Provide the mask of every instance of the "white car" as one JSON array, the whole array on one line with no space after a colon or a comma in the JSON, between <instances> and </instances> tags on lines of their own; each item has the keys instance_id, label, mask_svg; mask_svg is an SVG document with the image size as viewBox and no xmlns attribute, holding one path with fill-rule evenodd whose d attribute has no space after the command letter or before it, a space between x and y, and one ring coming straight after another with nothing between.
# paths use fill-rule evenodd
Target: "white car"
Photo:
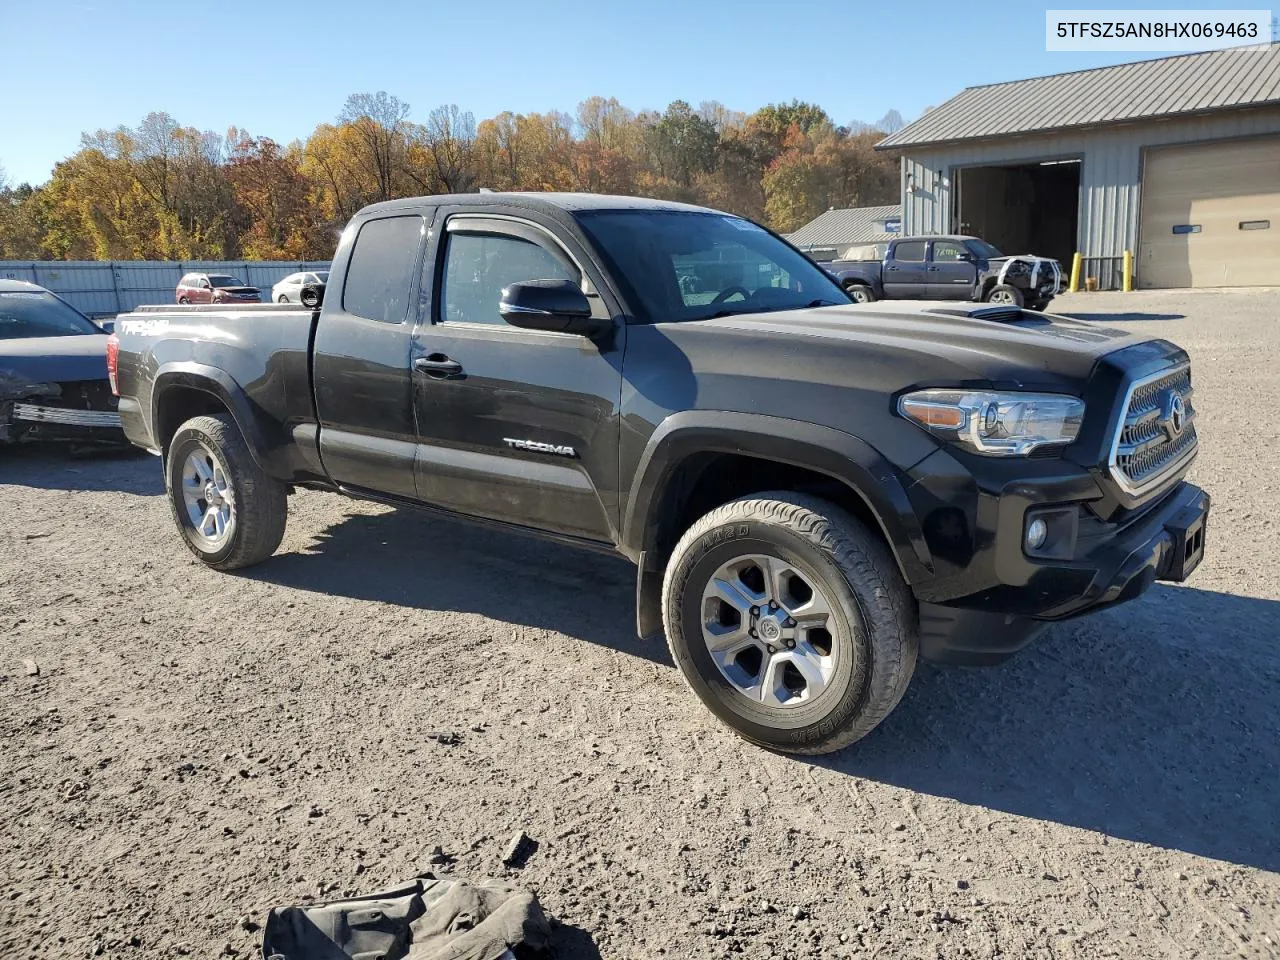
<instances>
[{"instance_id":1,"label":"white car","mask_svg":"<svg viewBox=\"0 0 1280 960\"><path fill-rule=\"evenodd\" d=\"M301 303L300 293L303 286L307 284L326 284L328 279L328 271L296 272L286 277L272 287L271 298L273 302L282 303Z\"/></svg>"}]
</instances>

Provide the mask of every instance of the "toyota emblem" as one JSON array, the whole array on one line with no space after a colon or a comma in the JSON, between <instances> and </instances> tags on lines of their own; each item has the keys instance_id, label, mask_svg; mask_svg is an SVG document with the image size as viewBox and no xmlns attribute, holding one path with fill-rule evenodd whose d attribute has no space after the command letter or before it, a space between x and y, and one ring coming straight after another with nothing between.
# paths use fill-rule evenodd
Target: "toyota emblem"
<instances>
[{"instance_id":1,"label":"toyota emblem","mask_svg":"<svg viewBox=\"0 0 1280 960\"><path fill-rule=\"evenodd\" d=\"M1183 397L1177 392L1169 391L1164 420L1170 439L1177 439L1183 431L1186 423L1186 403Z\"/></svg>"}]
</instances>

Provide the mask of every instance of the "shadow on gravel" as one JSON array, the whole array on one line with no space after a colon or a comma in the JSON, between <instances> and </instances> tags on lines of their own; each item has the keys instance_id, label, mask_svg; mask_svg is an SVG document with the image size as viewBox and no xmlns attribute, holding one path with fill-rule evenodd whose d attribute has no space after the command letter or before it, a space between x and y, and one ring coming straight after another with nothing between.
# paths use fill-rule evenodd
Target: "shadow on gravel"
<instances>
[{"instance_id":1,"label":"shadow on gravel","mask_svg":"<svg viewBox=\"0 0 1280 960\"><path fill-rule=\"evenodd\" d=\"M601 960L601 954L590 934L586 931L575 926L557 923L553 927L551 942L553 956L558 960Z\"/></svg>"},{"instance_id":2,"label":"shadow on gravel","mask_svg":"<svg viewBox=\"0 0 1280 960\"><path fill-rule=\"evenodd\" d=\"M1067 312L1061 315L1084 321L1093 321L1105 323L1147 321L1164 321L1184 319L1186 315L1178 313L1113 312L1109 313L1089 313Z\"/></svg>"},{"instance_id":3,"label":"shadow on gravel","mask_svg":"<svg viewBox=\"0 0 1280 960\"><path fill-rule=\"evenodd\" d=\"M1060 626L1003 666L983 669L921 667L901 704L881 726L857 746L815 762L833 770L1000 811L1085 828L1117 837L1274 871L1280 869L1280 677L1280 602L1159 585L1143 599L1090 619Z\"/></svg>"},{"instance_id":4,"label":"shadow on gravel","mask_svg":"<svg viewBox=\"0 0 1280 960\"><path fill-rule=\"evenodd\" d=\"M409 608L479 614L499 621L546 629L670 666L670 655L662 640L643 642L635 636L635 568L624 560L532 538L403 510L377 515L350 515L318 534L306 552L279 555L265 563L239 572L242 576L314 592L389 603Z\"/></svg>"},{"instance_id":5,"label":"shadow on gravel","mask_svg":"<svg viewBox=\"0 0 1280 960\"><path fill-rule=\"evenodd\" d=\"M134 447L109 448L74 454L64 447L31 445L0 448L0 484L12 484L48 490L103 492L124 492L142 496L164 494L164 483L158 459Z\"/></svg>"}]
</instances>

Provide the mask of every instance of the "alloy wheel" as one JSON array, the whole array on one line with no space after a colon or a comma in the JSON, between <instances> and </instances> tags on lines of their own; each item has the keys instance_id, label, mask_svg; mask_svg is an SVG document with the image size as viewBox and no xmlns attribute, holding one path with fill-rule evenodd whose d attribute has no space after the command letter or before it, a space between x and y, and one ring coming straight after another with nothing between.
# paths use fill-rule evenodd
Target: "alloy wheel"
<instances>
[{"instance_id":1,"label":"alloy wheel","mask_svg":"<svg viewBox=\"0 0 1280 960\"><path fill-rule=\"evenodd\" d=\"M816 576L808 570L774 556L755 554L734 558L721 566L707 583L702 596L702 637L712 658L725 680L744 698L767 707L790 708L811 703L827 689L836 670L839 651L831 621L835 609Z\"/></svg>"},{"instance_id":2,"label":"alloy wheel","mask_svg":"<svg viewBox=\"0 0 1280 960\"><path fill-rule=\"evenodd\" d=\"M224 467L210 448L197 442L184 461L182 467L181 488L183 500L192 528L207 550L211 552L221 549L234 533L236 521L236 509L233 489Z\"/></svg>"}]
</instances>

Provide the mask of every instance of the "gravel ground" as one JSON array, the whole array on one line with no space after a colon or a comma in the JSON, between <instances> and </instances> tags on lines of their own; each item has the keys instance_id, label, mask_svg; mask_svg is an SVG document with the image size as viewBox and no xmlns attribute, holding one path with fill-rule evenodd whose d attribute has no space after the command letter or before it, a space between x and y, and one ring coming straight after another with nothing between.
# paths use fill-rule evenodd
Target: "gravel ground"
<instances>
[{"instance_id":1,"label":"gravel ground","mask_svg":"<svg viewBox=\"0 0 1280 960\"><path fill-rule=\"evenodd\" d=\"M173 531L154 458L79 460L29 450L0 454L0 947L3 957L254 955L266 907L371 890L429 869L473 877L508 874L534 889L559 921L560 957L1262 957L1280 952L1280 522L1277 291L1073 295L1056 308L1176 340L1193 353L1204 448L1192 475L1215 496L1207 558L1188 586L1158 585L1140 601L1055 630L1006 666L983 670L922 666L900 708L859 746L817 761L771 755L735 739L685 691L663 647L633 638L632 571L623 563L311 492L293 497L287 539L275 559L237 576L197 566ZM539 844L523 870L506 872L499 861L510 834L522 828Z\"/></svg>"}]
</instances>

